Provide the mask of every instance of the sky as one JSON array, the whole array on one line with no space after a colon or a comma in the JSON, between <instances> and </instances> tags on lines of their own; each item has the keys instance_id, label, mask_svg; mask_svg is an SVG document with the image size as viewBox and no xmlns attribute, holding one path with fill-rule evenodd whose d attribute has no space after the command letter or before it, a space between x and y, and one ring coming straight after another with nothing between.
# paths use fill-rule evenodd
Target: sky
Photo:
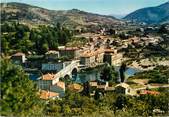
<instances>
[{"instance_id":1,"label":"sky","mask_svg":"<svg viewBox=\"0 0 169 117\"><path fill-rule=\"evenodd\" d=\"M1 0L1 2L7 1L8 2L18 2L25 3L41 7L53 10L69 10L74 8L77 9L89 12L101 14L106 15L111 15L109 14L118 15L125 15L134 11L141 8L148 7L156 6L164 3L169 1L169 0Z\"/></svg>"}]
</instances>

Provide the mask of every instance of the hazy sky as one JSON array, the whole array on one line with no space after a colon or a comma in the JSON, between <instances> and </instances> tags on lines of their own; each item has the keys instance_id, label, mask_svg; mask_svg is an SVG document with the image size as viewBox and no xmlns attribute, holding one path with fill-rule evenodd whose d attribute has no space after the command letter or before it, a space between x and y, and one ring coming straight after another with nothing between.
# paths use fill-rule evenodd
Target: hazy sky
<instances>
[{"instance_id":1,"label":"hazy sky","mask_svg":"<svg viewBox=\"0 0 169 117\"><path fill-rule=\"evenodd\" d=\"M169 0L1 0L1 2L7 1L8 2L20 2L30 4L37 6L38 6L49 9L56 10L67 10L75 8L78 9L90 12L102 14L108 15L111 14L127 14L131 12L140 8L155 6L162 4L168 1L169 1Z\"/></svg>"}]
</instances>

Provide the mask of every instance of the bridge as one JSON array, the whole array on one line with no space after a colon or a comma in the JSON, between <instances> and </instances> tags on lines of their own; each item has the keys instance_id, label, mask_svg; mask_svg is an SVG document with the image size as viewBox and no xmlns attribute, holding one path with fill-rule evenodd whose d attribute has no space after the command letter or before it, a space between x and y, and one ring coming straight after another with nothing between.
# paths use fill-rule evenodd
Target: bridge
<instances>
[{"instance_id":1,"label":"bridge","mask_svg":"<svg viewBox=\"0 0 169 117\"><path fill-rule=\"evenodd\" d=\"M66 66L61 70L55 74L55 79L57 79L60 78L58 79L63 78L72 78L72 75L77 74L77 73L79 70L78 65L79 67L79 60L73 60L75 61L71 61L71 63Z\"/></svg>"}]
</instances>

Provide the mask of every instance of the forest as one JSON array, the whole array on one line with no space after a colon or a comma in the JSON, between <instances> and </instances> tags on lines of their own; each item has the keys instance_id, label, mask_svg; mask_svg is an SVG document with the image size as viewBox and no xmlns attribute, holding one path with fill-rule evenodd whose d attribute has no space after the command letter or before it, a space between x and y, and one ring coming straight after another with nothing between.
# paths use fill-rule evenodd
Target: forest
<instances>
[{"instance_id":1,"label":"forest","mask_svg":"<svg viewBox=\"0 0 169 117\"><path fill-rule=\"evenodd\" d=\"M2 47L2 51L5 55L6 54L12 53L16 51L20 51L26 53L30 52L36 54L43 54L49 50L57 50L58 46L60 45L64 45L69 41L71 40L73 34L72 33L72 32L58 24L55 26L39 26L35 28L31 28L26 25L15 22L6 22L1 25L1 31L2 35L1 36Z\"/></svg>"}]
</instances>

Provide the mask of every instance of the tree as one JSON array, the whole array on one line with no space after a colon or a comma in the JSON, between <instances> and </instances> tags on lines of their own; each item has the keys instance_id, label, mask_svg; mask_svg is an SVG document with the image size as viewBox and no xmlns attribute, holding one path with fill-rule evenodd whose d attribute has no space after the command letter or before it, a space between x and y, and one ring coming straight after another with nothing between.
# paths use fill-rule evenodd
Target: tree
<instances>
[{"instance_id":1,"label":"tree","mask_svg":"<svg viewBox=\"0 0 169 117\"><path fill-rule=\"evenodd\" d=\"M8 50L13 50L17 51L19 50L25 53L25 52L32 51L36 52L38 54L44 54L48 49L53 50L57 50L59 45L60 44L64 45L69 41L70 41L73 35L69 30L65 28L61 28L60 24L57 25L57 27L45 26L38 26L40 27L30 29L29 27L23 24L15 23L2 23L2 33L3 31L1 38L5 38L2 41L3 47L4 47L2 51L5 53L7 53L10 51Z\"/></svg>"},{"instance_id":2,"label":"tree","mask_svg":"<svg viewBox=\"0 0 169 117\"><path fill-rule=\"evenodd\" d=\"M84 88L82 94L86 96L89 96L90 94L90 90L89 81L88 81L84 83L83 86Z\"/></svg>"},{"instance_id":3,"label":"tree","mask_svg":"<svg viewBox=\"0 0 169 117\"><path fill-rule=\"evenodd\" d=\"M1 106L1 115L10 116L36 116L41 115L43 110L41 101L39 100L37 87L36 86L33 82L34 81L29 80L28 76L25 73L21 68L20 66L14 65L12 63L5 59L2 59L0 69L2 70L0 71L1 77L1 81L0 85L1 89L1 97L2 99L0 100Z\"/></svg>"},{"instance_id":4,"label":"tree","mask_svg":"<svg viewBox=\"0 0 169 117\"><path fill-rule=\"evenodd\" d=\"M66 116L70 114L71 114L71 110L69 105L65 104L67 105L63 105L63 110L62 110L64 115L66 115Z\"/></svg>"},{"instance_id":5,"label":"tree","mask_svg":"<svg viewBox=\"0 0 169 117\"><path fill-rule=\"evenodd\" d=\"M6 54L7 54L9 50L9 42L4 38L0 38L3 39L1 41L2 45L1 43L2 51L3 52Z\"/></svg>"},{"instance_id":6,"label":"tree","mask_svg":"<svg viewBox=\"0 0 169 117\"><path fill-rule=\"evenodd\" d=\"M113 66L106 65L103 69L101 73L100 78L104 80L105 81L110 81L117 82L118 73L116 72Z\"/></svg>"},{"instance_id":7,"label":"tree","mask_svg":"<svg viewBox=\"0 0 169 117\"><path fill-rule=\"evenodd\" d=\"M44 43L42 46L42 52L45 53L47 52L49 48L48 45L49 44Z\"/></svg>"},{"instance_id":8,"label":"tree","mask_svg":"<svg viewBox=\"0 0 169 117\"><path fill-rule=\"evenodd\" d=\"M168 31L165 25L164 24L160 26L162 27L159 28L159 33L163 33L161 34L166 33L168 32Z\"/></svg>"},{"instance_id":9,"label":"tree","mask_svg":"<svg viewBox=\"0 0 169 117\"><path fill-rule=\"evenodd\" d=\"M123 83L125 79L125 75L124 74L126 70L126 64L124 63L123 62L119 70L120 72L121 83L122 81Z\"/></svg>"},{"instance_id":10,"label":"tree","mask_svg":"<svg viewBox=\"0 0 169 117\"><path fill-rule=\"evenodd\" d=\"M96 100L100 99L100 93L97 89L95 92L94 99Z\"/></svg>"},{"instance_id":11,"label":"tree","mask_svg":"<svg viewBox=\"0 0 169 117\"><path fill-rule=\"evenodd\" d=\"M119 95L116 100L114 104L117 109L123 109L127 104L127 99L125 95Z\"/></svg>"}]
</instances>

